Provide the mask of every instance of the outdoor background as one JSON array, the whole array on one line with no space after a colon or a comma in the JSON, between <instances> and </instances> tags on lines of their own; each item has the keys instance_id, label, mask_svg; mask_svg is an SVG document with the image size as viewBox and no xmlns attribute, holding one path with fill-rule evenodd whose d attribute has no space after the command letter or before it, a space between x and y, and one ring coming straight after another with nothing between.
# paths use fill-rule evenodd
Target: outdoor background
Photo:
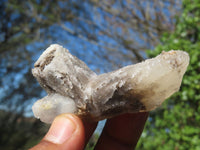
<instances>
[{"instance_id":1,"label":"outdoor background","mask_svg":"<svg viewBox=\"0 0 200 150\"><path fill-rule=\"evenodd\" d=\"M159 108L151 112L142 135L136 149L141 150L200 150L200 0L1 0L0 3L0 107L0 150L25 150L38 143L47 130L49 126L34 118L31 108L34 102L38 99L46 95L32 75L31 70L35 62L43 51L51 44L56 43L61 44L73 54L82 60L93 70L98 74L114 70L120 67L139 62L147 58L156 56L163 50L167 51L171 49L180 49L188 52L191 58L189 67L184 77L180 91L171 97ZM91 150L97 138L99 133L98 130L86 148Z\"/></svg>"}]
</instances>

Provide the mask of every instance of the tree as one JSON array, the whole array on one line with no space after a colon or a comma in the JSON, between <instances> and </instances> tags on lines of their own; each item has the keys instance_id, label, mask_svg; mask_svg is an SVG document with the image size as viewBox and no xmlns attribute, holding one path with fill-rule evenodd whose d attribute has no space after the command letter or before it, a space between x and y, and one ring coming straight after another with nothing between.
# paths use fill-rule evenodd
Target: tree
<instances>
[{"instance_id":1,"label":"tree","mask_svg":"<svg viewBox=\"0 0 200 150\"><path fill-rule=\"evenodd\" d=\"M40 137L44 134L44 130L40 132L35 132L39 128L43 128L44 124L40 124L38 120L26 119L32 115L31 106L35 100L45 95L31 74L31 70L33 64L45 48L52 43L59 43L70 49L72 53L83 60L94 70L101 70L98 72L103 72L123 66L132 63L143 60L145 56L144 50L147 48L152 48L159 43L159 38L164 31L171 32L174 30L174 17L180 8L180 0L165 0L161 1L155 0L144 1L138 0L133 1L129 0L110 1L80 0L29 0L25 1L17 0L2 0L0 3L0 61L0 107L1 111L0 114L0 148L7 149L23 149L24 145L28 144L35 139Z\"/></svg>"},{"instance_id":2,"label":"tree","mask_svg":"<svg viewBox=\"0 0 200 150\"><path fill-rule=\"evenodd\" d=\"M163 50L167 51L171 49L181 49L189 53L190 57L190 64L186 73L183 79L182 85L179 92L170 98L165 103L160 109L155 111L156 112L151 113L150 118L145 131L139 145L138 144L138 149L158 149L166 150L170 149L181 150L185 150L189 149L198 150L200 149L200 125L200 83L200 53L199 49L200 43L200 0L184 0L182 6L183 4L183 11L181 17L177 19L177 21L174 32L172 34L166 33L162 36L161 44L156 47L154 51L148 51L148 55L151 57L155 56Z\"/></svg>"},{"instance_id":3,"label":"tree","mask_svg":"<svg viewBox=\"0 0 200 150\"><path fill-rule=\"evenodd\" d=\"M105 21L101 23L99 29L102 34L111 38L122 46L126 51L130 52L130 54L134 54L134 57L131 58L133 62L136 62L144 60L142 53L148 48L152 48L160 42L159 38L163 32L168 31L170 32L174 30L174 20L170 18L174 18L180 5L178 0L174 1L169 0L165 1L153 0L145 1L147 0L139 0L133 1L129 0L109 1L105 0L99 1L95 0L91 0L95 6L103 12L104 18ZM110 41L104 43L107 49L113 51L119 51L121 50L110 44ZM98 26L98 24L95 25ZM124 57L127 58L127 56Z\"/></svg>"}]
</instances>

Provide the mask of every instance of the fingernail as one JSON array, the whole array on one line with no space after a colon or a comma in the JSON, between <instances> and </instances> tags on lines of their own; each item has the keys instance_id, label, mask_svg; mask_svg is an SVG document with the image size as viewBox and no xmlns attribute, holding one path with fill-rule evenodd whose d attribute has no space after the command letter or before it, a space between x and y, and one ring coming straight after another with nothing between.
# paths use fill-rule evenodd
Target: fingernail
<instances>
[{"instance_id":1,"label":"fingernail","mask_svg":"<svg viewBox=\"0 0 200 150\"><path fill-rule=\"evenodd\" d=\"M74 122L69 118L67 117L62 117L64 116L57 118L56 118L50 128L44 139L50 142L57 144L61 144L68 140L73 134L76 128L76 126Z\"/></svg>"}]
</instances>

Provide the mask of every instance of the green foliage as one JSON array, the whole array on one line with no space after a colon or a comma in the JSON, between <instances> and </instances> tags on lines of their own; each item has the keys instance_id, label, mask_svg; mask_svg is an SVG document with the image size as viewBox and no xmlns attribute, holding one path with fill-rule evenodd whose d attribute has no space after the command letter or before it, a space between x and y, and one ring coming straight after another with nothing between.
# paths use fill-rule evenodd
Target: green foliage
<instances>
[{"instance_id":1,"label":"green foliage","mask_svg":"<svg viewBox=\"0 0 200 150\"><path fill-rule=\"evenodd\" d=\"M98 133L94 133L90 139L89 142L85 148L85 150L93 150L94 149L99 137L99 134Z\"/></svg>"},{"instance_id":2,"label":"green foliage","mask_svg":"<svg viewBox=\"0 0 200 150\"><path fill-rule=\"evenodd\" d=\"M183 0L183 12L180 18L178 18L174 33L171 34L167 33L164 34L161 40L162 44L157 46L154 51L147 51L147 54L151 57L153 57L160 53L163 50L167 51L173 49L180 49L186 51L190 56L190 64L186 73L183 79L182 85L179 92L175 94L166 101L162 107L151 113L150 118L146 126L146 128L142 136L138 145L138 149L142 149L173 150L189 150L187 149L196 150L200 150L200 48L200 0Z\"/></svg>"}]
</instances>

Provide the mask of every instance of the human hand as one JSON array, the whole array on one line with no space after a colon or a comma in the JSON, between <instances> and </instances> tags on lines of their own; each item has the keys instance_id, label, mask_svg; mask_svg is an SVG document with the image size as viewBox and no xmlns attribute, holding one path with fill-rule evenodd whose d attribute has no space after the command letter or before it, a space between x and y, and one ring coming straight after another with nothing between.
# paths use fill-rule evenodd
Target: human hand
<instances>
[{"instance_id":1,"label":"human hand","mask_svg":"<svg viewBox=\"0 0 200 150\"><path fill-rule=\"evenodd\" d=\"M57 117L56 117L51 126L48 132L38 145L29 150L83 150L86 145L94 131L98 123L93 123L85 122L76 116L72 114L63 114ZM95 148L97 150L125 150L134 149L136 145L144 127L146 120L148 116L148 113L144 113L126 114L115 117L107 120L106 124L98 141Z\"/></svg>"}]
</instances>

